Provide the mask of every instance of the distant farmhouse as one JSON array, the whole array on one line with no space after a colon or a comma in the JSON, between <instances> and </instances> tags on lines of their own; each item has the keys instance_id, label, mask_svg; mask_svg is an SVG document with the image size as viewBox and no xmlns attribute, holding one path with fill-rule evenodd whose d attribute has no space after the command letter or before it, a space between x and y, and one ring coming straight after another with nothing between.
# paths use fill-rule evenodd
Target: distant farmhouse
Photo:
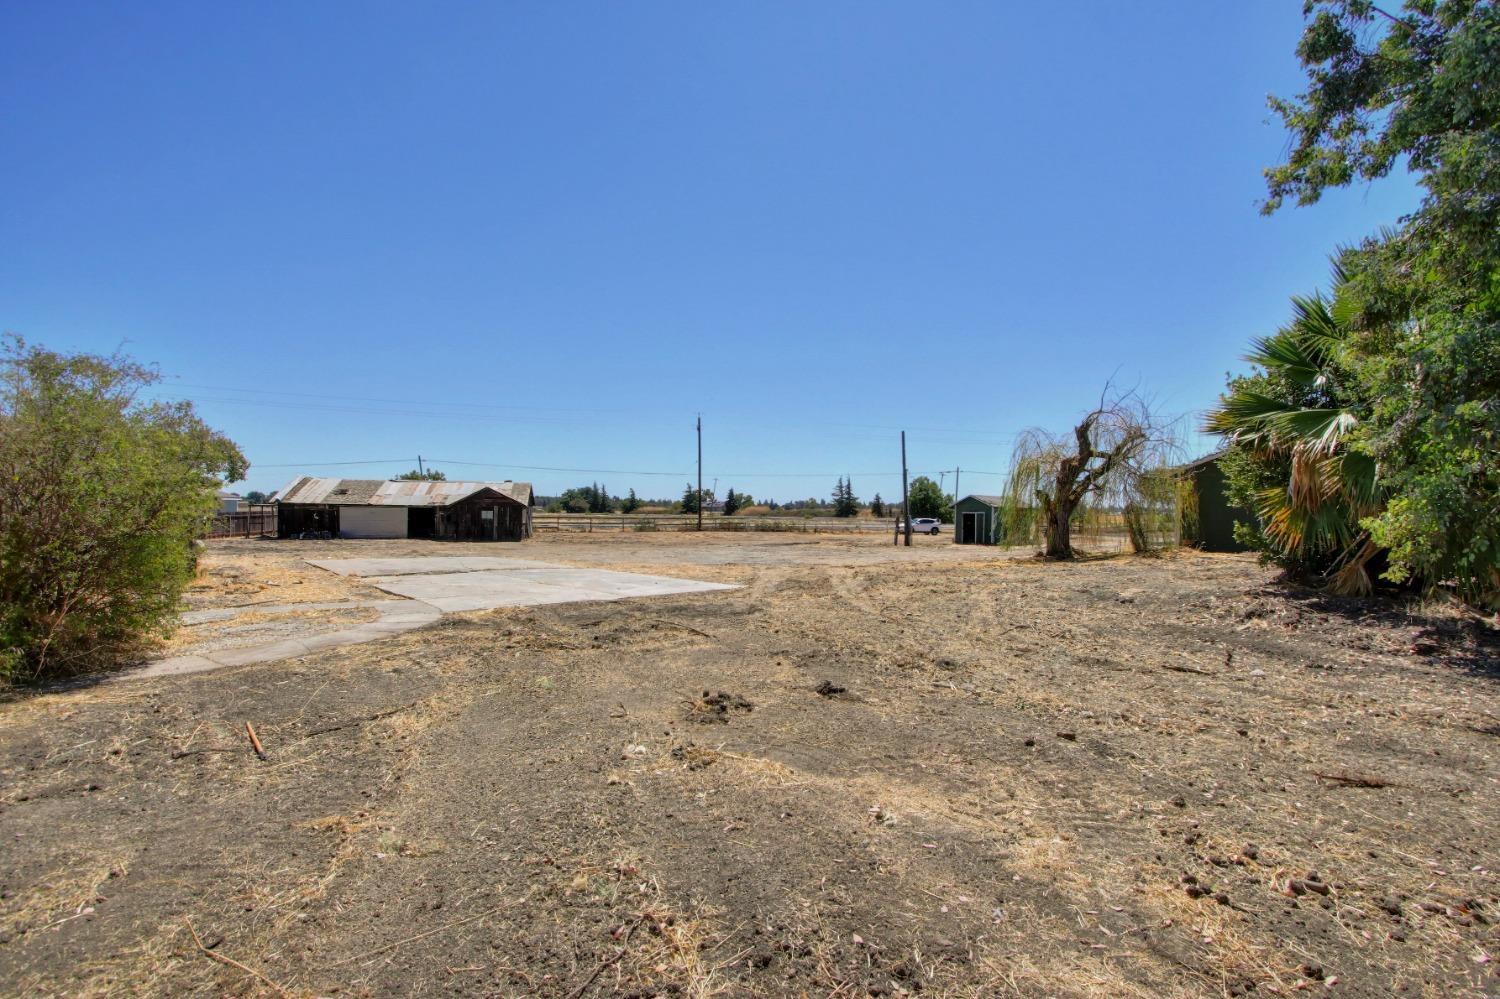
<instances>
[{"instance_id":1,"label":"distant farmhouse","mask_svg":"<svg viewBox=\"0 0 1500 999\"><path fill-rule=\"evenodd\" d=\"M449 540L522 540L531 536L534 495L530 482L397 481L325 478L300 476L272 497L279 507L279 536L292 538L305 532L325 532L339 538L429 538Z\"/></svg>"},{"instance_id":2,"label":"distant farmhouse","mask_svg":"<svg viewBox=\"0 0 1500 999\"><path fill-rule=\"evenodd\" d=\"M218 489L215 494L219 504L219 513L235 513L240 511L245 502L239 494Z\"/></svg>"}]
</instances>

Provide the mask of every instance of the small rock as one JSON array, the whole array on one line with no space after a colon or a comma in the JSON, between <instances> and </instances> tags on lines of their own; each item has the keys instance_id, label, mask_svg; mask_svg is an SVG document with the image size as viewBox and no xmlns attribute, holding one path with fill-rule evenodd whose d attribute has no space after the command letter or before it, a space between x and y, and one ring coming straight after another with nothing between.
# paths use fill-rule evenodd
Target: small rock
<instances>
[{"instance_id":1,"label":"small rock","mask_svg":"<svg viewBox=\"0 0 1500 999\"><path fill-rule=\"evenodd\" d=\"M1178 795L1170 799L1169 804L1179 809L1186 808L1186 801L1183 795Z\"/></svg>"},{"instance_id":2,"label":"small rock","mask_svg":"<svg viewBox=\"0 0 1500 999\"><path fill-rule=\"evenodd\" d=\"M1061 731L1057 733L1057 737L1067 741L1076 741L1077 738L1076 733L1068 731Z\"/></svg>"}]
</instances>

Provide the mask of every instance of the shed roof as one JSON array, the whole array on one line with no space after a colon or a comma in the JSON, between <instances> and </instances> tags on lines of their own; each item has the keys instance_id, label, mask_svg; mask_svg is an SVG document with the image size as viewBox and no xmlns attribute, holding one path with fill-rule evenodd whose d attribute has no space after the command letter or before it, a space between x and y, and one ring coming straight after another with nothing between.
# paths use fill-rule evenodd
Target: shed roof
<instances>
[{"instance_id":1,"label":"shed roof","mask_svg":"<svg viewBox=\"0 0 1500 999\"><path fill-rule=\"evenodd\" d=\"M1004 500L1002 496L995 495L975 494L968 494L955 502L955 506L959 502L970 499L977 500L989 506L997 508L1003 504Z\"/></svg>"},{"instance_id":2,"label":"shed roof","mask_svg":"<svg viewBox=\"0 0 1500 999\"><path fill-rule=\"evenodd\" d=\"M350 506L436 507L451 505L483 490L491 490L524 505L533 505L533 491L530 483L509 481L453 481L344 479L299 476L276 494L274 498L277 502L292 504L324 504Z\"/></svg>"},{"instance_id":3,"label":"shed roof","mask_svg":"<svg viewBox=\"0 0 1500 999\"><path fill-rule=\"evenodd\" d=\"M1224 447L1216 450L1195 460L1187 462L1177 467L1176 471L1192 471L1217 461L1228 453L1228 448Z\"/></svg>"}]
</instances>

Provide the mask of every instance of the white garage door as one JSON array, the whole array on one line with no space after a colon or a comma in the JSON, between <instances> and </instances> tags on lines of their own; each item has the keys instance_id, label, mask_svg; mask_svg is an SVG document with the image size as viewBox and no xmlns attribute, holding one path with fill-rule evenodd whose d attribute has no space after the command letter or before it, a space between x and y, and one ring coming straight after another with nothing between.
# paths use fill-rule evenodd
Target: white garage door
<instances>
[{"instance_id":1,"label":"white garage door","mask_svg":"<svg viewBox=\"0 0 1500 999\"><path fill-rule=\"evenodd\" d=\"M347 506L340 508L339 522L340 536L346 538L407 538L407 509L400 507L363 507Z\"/></svg>"}]
</instances>

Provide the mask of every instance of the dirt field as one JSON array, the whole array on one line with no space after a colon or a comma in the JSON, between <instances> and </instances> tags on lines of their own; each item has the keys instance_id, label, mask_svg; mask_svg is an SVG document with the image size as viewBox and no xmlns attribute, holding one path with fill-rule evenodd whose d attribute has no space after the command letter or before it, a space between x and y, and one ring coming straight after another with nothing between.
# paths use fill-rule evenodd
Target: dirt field
<instances>
[{"instance_id":1,"label":"dirt field","mask_svg":"<svg viewBox=\"0 0 1500 999\"><path fill-rule=\"evenodd\" d=\"M745 584L735 591L464 614L379 642L193 676L114 683L0 703L0 991L10 995L687 996L1215 996L1232 995L1459 996L1500 994L1500 646L1493 631L1441 611L1423 617L1386 602L1331 601L1277 586L1250 558L1190 555L1050 565L925 537L910 551L876 537L604 534L545 537L519 546L349 542L216 542L195 608L366 598L366 587L301 565L307 556L493 554ZM254 725L267 758L252 753L244 723Z\"/></svg>"}]
</instances>

